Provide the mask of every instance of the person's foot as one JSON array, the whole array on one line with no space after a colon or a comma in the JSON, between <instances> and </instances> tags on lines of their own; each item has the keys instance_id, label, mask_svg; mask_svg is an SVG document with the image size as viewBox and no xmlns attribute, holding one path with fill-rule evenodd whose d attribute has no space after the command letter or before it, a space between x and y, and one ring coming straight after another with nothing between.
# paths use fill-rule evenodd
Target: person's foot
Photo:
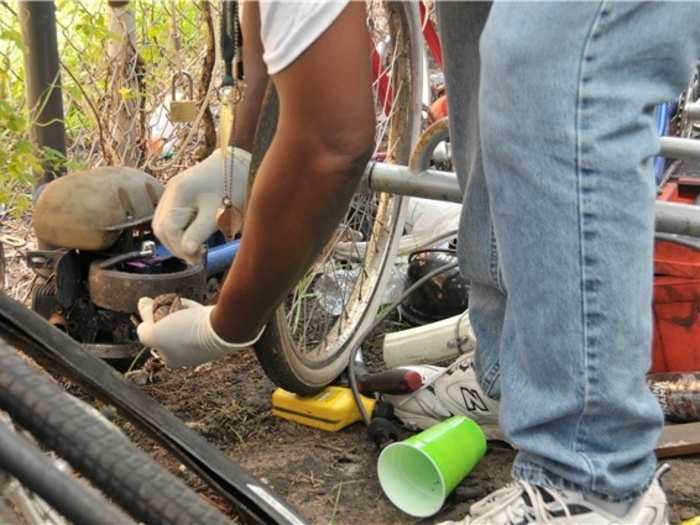
<instances>
[{"instance_id":1,"label":"person's foot","mask_svg":"<svg viewBox=\"0 0 700 525\"><path fill-rule=\"evenodd\" d=\"M472 354L463 354L448 368L427 365L406 367L419 372L423 377L423 384L427 386L413 394L389 396L385 395L383 399L393 405L395 415L408 427L422 429L432 426L454 415L464 415L474 420L482 428L488 439L505 439L498 425L498 417L499 403L486 395L478 384L472 363Z\"/></svg>"},{"instance_id":2,"label":"person's foot","mask_svg":"<svg viewBox=\"0 0 700 525\"><path fill-rule=\"evenodd\" d=\"M515 482L495 492L471 506L470 514L458 522L451 521L443 522L438 525L535 525L539 524L556 525L616 525L623 524L646 525L668 525L668 503L659 478L669 469L668 465L662 465L658 470L650 487L637 499L631 502L613 503L584 496L580 493L536 486L522 481Z\"/></svg>"}]
</instances>

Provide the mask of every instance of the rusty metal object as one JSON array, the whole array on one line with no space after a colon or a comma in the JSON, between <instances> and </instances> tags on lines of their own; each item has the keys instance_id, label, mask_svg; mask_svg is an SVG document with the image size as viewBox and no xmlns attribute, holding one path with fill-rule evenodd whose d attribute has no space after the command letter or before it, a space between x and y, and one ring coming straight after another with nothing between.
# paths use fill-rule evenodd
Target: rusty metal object
<instances>
[{"instance_id":1,"label":"rusty metal object","mask_svg":"<svg viewBox=\"0 0 700 525\"><path fill-rule=\"evenodd\" d=\"M657 398L663 410L665 417L671 421L688 422L700 421L700 372L689 373L671 373L649 374L648 379L651 390Z\"/></svg>"},{"instance_id":2,"label":"rusty metal object","mask_svg":"<svg viewBox=\"0 0 700 525\"><path fill-rule=\"evenodd\" d=\"M144 274L133 273L114 269L103 269L100 262L95 262L90 266L89 275L89 285L90 298L97 306L119 312L136 313L139 298L146 296L153 297L168 293L174 293L182 297L202 302L206 289L206 271L202 265L191 266L173 258L172 264L179 265L164 273Z\"/></svg>"},{"instance_id":3,"label":"rusty metal object","mask_svg":"<svg viewBox=\"0 0 700 525\"><path fill-rule=\"evenodd\" d=\"M180 298L176 293L168 293L157 296L154 300L153 305L153 312L154 322L156 322L171 314L184 308L184 307Z\"/></svg>"},{"instance_id":4,"label":"rusty metal object","mask_svg":"<svg viewBox=\"0 0 700 525\"><path fill-rule=\"evenodd\" d=\"M433 123L421 134L412 151L410 162L411 168L417 171L423 171L429 169L431 165L432 156L435 149L440 143L449 139L449 125L447 116Z\"/></svg>"},{"instance_id":5,"label":"rusty metal object","mask_svg":"<svg viewBox=\"0 0 700 525\"><path fill-rule=\"evenodd\" d=\"M125 228L149 221L152 217L157 203L163 192L163 186L157 179L140 170L126 167L98 167L90 170L75 172L50 182L40 194L33 211L33 226L38 239L57 247L93 251L103 250L112 246Z\"/></svg>"}]
</instances>

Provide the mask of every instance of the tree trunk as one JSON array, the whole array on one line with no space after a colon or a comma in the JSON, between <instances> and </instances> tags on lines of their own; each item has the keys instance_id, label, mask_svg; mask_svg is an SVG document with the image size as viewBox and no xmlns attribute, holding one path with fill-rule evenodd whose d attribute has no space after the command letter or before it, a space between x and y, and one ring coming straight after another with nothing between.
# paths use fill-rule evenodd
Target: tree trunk
<instances>
[{"instance_id":1,"label":"tree trunk","mask_svg":"<svg viewBox=\"0 0 700 525\"><path fill-rule=\"evenodd\" d=\"M217 137L214 119L206 98L209 86L212 78L216 57L215 32L211 12L210 2L207 0L200 1L200 9L204 23L206 27L206 44L207 42L206 54L203 61L197 97L197 101L199 108L203 104L207 104L203 117L203 130L205 145L205 149L202 153L201 158L205 158L209 156L217 146Z\"/></svg>"},{"instance_id":2,"label":"tree trunk","mask_svg":"<svg viewBox=\"0 0 700 525\"><path fill-rule=\"evenodd\" d=\"M109 92L107 96L106 118L113 150L118 158L114 161L120 165L137 167L143 157L145 126L143 111L144 98L142 90L143 66L136 50L136 28L134 12L129 6L127 1L109 1L108 31L120 37L108 40L107 53L109 64Z\"/></svg>"}]
</instances>

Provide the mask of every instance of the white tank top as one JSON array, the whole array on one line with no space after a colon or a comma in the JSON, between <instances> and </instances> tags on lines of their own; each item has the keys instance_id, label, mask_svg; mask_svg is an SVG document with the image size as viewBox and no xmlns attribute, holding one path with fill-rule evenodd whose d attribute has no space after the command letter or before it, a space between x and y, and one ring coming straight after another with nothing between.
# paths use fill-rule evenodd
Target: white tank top
<instances>
[{"instance_id":1,"label":"white tank top","mask_svg":"<svg viewBox=\"0 0 700 525\"><path fill-rule=\"evenodd\" d=\"M267 66L268 74L272 75L281 71L293 62L325 32L340 14L349 0L260 0L259 4L261 28L261 40L264 52L263 59Z\"/></svg>"}]
</instances>

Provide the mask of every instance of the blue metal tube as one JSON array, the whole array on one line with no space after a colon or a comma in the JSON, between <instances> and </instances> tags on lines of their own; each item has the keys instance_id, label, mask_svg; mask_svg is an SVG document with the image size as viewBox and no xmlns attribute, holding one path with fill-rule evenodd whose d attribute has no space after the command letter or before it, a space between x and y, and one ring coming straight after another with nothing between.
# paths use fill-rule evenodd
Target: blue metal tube
<instances>
[{"instance_id":1,"label":"blue metal tube","mask_svg":"<svg viewBox=\"0 0 700 525\"><path fill-rule=\"evenodd\" d=\"M215 275L223 272L231 265L240 245L240 240L235 240L227 243L209 248L207 252L207 275Z\"/></svg>"},{"instance_id":2,"label":"blue metal tube","mask_svg":"<svg viewBox=\"0 0 700 525\"><path fill-rule=\"evenodd\" d=\"M225 271L231 265L240 245L240 240L235 240L230 242L208 247L206 254L206 259L207 273L209 276L219 274ZM160 244L156 248L155 257L162 259L166 259L174 256L164 245Z\"/></svg>"}]
</instances>

